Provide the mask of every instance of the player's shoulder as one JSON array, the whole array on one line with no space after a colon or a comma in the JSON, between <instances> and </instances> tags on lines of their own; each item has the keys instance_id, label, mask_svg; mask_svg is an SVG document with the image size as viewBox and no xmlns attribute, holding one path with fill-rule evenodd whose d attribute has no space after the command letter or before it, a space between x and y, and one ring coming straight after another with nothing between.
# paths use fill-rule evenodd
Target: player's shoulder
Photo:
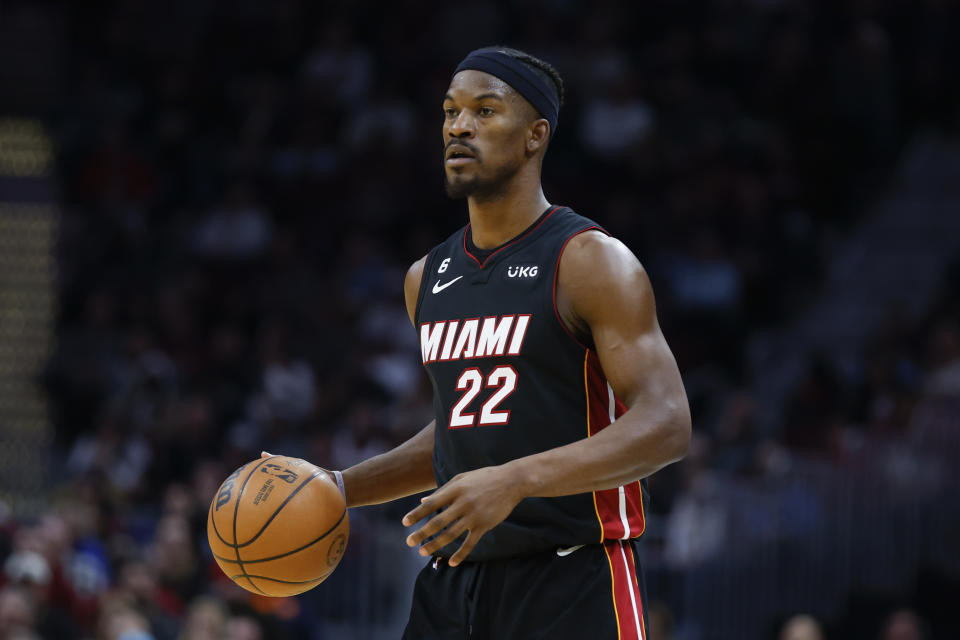
<instances>
[{"instance_id":1,"label":"player's shoulder","mask_svg":"<svg viewBox=\"0 0 960 640\"><path fill-rule=\"evenodd\" d=\"M618 317L647 318L653 307L652 293L648 276L640 262L626 244L600 227L587 227L569 238L558 262L555 293L555 302L558 312L567 324L581 335L588 336L596 323L606 323L612 313Z\"/></svg>"},{"instance_id":2,"label":"player's shoulder","mask_svg":"<svg viewBox=\"0 0 960 640\"><path fill-rule=\"evenodd\" d=\"M416 314L419 304L423 274L428 268L432 257L439 254L449 254L448 249L457 246L463 242L463 236L467 226L462 226L443 241L432 248L423 256L411 264L405 275L404 284L404 290L407 308L411 321L415 323Z\"/></svg>"},{"instance_id":3,"label":"player's shoulder","mask_svg":"<svg viewBox=\"0 0 960 640\"><path fill-rule=\"evenodd\" d=\"M428 253L413 263L407 270L404 280L404 292L405 304L412 324L416 325L416 314L419 304L422 277L430 254Z\"/></svg>"},{"instance_id":4,"label":"player's shoulder","mask_svg":"<svg viewBox=\"0 0 960 640\"><path fill-rule=\"evenodd\" d=\"M593 304L599 300L619 299L632 293L637 293L649 286L648 278L641 263L628 247L618 239L602 231L590 229L571 238L559 261L557 287L574 298Z\"/></svg>"},{"instance_id":5,"label":"player's shoulder","mask_svg":"<svg viewBox=\"0 0 960 640\"><path fill-rule=\"evenodd\" d=\"M571 237L564 252L564 257L569 257L573 260L582 261L588 264L594 260L619 262L620 261L638 261L636 257L632 252L622 241L599 228L589 228Z\"/></svg>"},{"instance_id":6,"label":"player's shoulder","mask_svg":"<svg viewBox=\"0 0 960 640\"><path fill-rule=\"evenodd\" d=\"M564 225L568 235L561 259L564 266L577 267L589 273L602 276L604 271L608 269L616 270L628 266L640 266L639 261L626 244L614 236L597 222L566 207Z\"/></svg>"},{"instance_id":7,"label":"player's shoulder","mask_svg":"<svg viewBox=\"0 0 960 640\"><path fill-rule=\"evenodd\" d=\"M597 230L606 234L606 230L597 222L592 219L582 215L570 207L566 206L558 206L555 212L550 215L550 221L554 230L562 235L569 237L583 233L588 230Z\"/></svg>"},{"instance_id":8,"label":"player's shoulder","mask_svg":"<svg viewBox=\"0 0 960 640\"><path fill-rule=\"evenodd\" d=\"M414 284L414 287L418 287L429 256L429 252L417 260L410 265L407 271L405 279L405 283L408 285Z\"/></svg>"}]
</instances>

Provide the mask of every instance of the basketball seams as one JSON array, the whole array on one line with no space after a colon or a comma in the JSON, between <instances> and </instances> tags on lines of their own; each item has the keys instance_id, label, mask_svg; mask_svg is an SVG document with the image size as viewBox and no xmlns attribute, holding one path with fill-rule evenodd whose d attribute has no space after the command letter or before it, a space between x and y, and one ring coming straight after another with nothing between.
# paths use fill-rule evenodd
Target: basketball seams
<instances>
[{"instance_id":1,"label":"basketball seams","mask_svg":"<svg viewBox=\"0 0 960 640\"><path fill-rule=\"evenodd\" d=\"M220 533L220 531L217 527L217 521L213 519L213 502L211 502L210 507L207 511L207 519L209 520L214 532L222 543L228 546L234 546L227 542L224 538Z\"/></svg>"},{"instance_id":2,"label":"basketball seams","mask_svg":"<svg viewBox=\"0 0 960 640\"><path fill-rule=\"evenodd\" d=\"M235 547L235 544L227 541L220 533L217 526L213 508L213 501L208 509L209 517L209 521L212 525L214 532L219 540L224 544L233 548Z\"/></svg>"},{"instance_id":3,"label":"basketball seams","mask_svg":"<svg viewBox=\"0 0 960 640\"><path fill-rule=\"evenodd\" d=\"M266 521L258 532L249 540L243 543L238 543L237 547L244 547L249 545L259 538L284 507L308 484L314 479L323 475L324 471L316 471L311 474L311 476L304 480L297 488L292 491L276 509ZM237 500L237 509L243 492L243 488L240 489Z\"/></svg>"},{"instance_id":4,"label":"basketball seams","mask_svg":"<svg viewBox=\"0 0 960 640\"><path fill-rule=\"evenodd\" d=\"M239 546L236 542L237 540L237 521L240 502L248 482L256 470L266 462L278 456L270 456L272 457L262 459L253 467L244 479L243 483L239 489L235 500L233 522L233 533L234 545L232 545L237 559L237 563L243 575L252 587L262 594L267 596L258 586L254 584L247 572L240 557Z\"/></svg>"},{"instance_id":5,"label":"basketball seams","mask_svg":"<svg viewBox=\"0 0 960 640\"><path fill-rule=\"evenodd\" d=\"M277 466L270 461L287 462L297 468L303 461L281 456L271 456L242 467L232 474L234 513L229 514L229 504L224 504L223 497L230 499L229 492L220 487L221 496L215 497L208 509L208 535L213 557L230 580L251 592L268 596L292 596L310 589L327 579L341 559L345 538L349 533L349 513L342 500L337 506L326 486L314 485L297 500L293 498L324 471L313 466L296 486L287 485L290 492L268 516L265 522L261 519L268 514L251 512L251 495L244 499L247 486L259 486L260 472ZM286 540L287 513L283 511L290 502L295 512L300 508L304 497L309 502L321 500L330 507L342 506L341 512L335 523L313 539L283 553L263 556L299 542L292 538L285 544L275 544L274 539L277 535ZM297 526L301 536L320 523L307 516L305 527ZM259 550L258 558L249 561L242 557L241 547L249 551ZM239 533L251 532L257 526L254 534L243 542L239 540ZM323 565L331 567L322 576L312 573ZM327 523L335 511L327 508L323 518ZM267 530L276 519L283 533L279 529ZM219 506L226 506L222 513L214 509L219 500ZM250 562L259 563L257 568L247 567ZM232 531L233 542L224 537ZM298 522L302 521L303 514L295 516ZM256 573L279 575L275 577ZM291 578L304 578L297 582Z\"/></svg>"},{"instance_id":6,"label":"basketball seams","mask_svg":"<svg viewBox=\"0 0 960 640\"><path fill-rule=\"evenodd\" d=\"M296 549L274 556L263 558L242 560L245 564L258 563L281 559L288 556L303 550L319 542L337 530L343 522L348 511L345 508L336 524L320 536ZM220 556L214 553L215 557L228 562L234 562L233 560Z\"/></svg>"},{"instance_id":7,"label":"basketball seams","mask_svg":"<svg viewBox=\"0 0 960 640\"><path fill-rule=\"evenodd\" d=\"M217 499L215 495L208 509L209 521L213 526L214 531L220 541L224 544L232 548L235 547L236 538L233 542L227 541L220 533L216 521L216 512L214 508L214 504ZM231 474L228 480L232 478L234 474L238 474L248 465L244 464ZM226 482L226 480L218 489L218 494Z\"/></svg>"},{"instance_id":8,"label":"basketball seams","mask_svg":"<svg viewBox=\"0 0 960 640\"><path fill-rule=\"evenodd\" d=\"M321 577L303 581L291 581L283 580L266 576L242 574L238 574L234 576L230 576L231 581L243 577L269 581L282 584L296 585L300 585L323 581L332 571Z\"/></svg>"}]
</instances>

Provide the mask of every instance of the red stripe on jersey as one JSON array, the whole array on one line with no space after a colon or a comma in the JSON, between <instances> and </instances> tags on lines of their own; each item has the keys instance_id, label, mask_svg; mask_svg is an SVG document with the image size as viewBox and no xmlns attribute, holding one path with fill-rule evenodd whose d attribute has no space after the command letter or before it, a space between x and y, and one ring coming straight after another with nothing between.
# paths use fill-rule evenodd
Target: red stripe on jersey
<instances>
[{"instance_id":1,"label":"red stripe on jersey","mask_svg":"<svg viewBox=\"0 0 960 640\"><path fill-rule=\"evenodd\" d=\"M552 289L552 297L553 307L556 319L564 331L572 340L585 349L587 348L571 331L563 320L557 306L557 285L560 262L567 245L573 238L587 231L596 230L606 233L600 226L592 226L577 231L568 237L564 242L557 256L554 271Z\"/></svg>"},{"instance_id":2,"label":"red stripe on jersey","mask_svg":"<svg viewBox=\"0 0 960 640\"><path fill-rule=\"evenodd\" d=\"M645 640L645 630L642 617L642 606L639 589L635 577L635 568L631 567L632 551L629 556L627 552L630 545L621 541L608 541L603 544L611 573L612 593L614 608L618 630L618 640Z\"/></svg>"},{"instance_id":3,"label":"red stripe on jersey","mask_svg":"<svg viewBox=\"0 0 960 640\"><path fill-rule=\"evenodd\" d=\"M602 540L619 539L639 537L644 532L645 524L642 490L639 482L634 482L624 486L622 497L620 488L608 489L594 492L594 500L602 531ZM610 414L611 392L598 357L593 350L588 349L586 353L585 368L585 382L587 397L588 421L588 436L592 436L611 424ZM626 410L625 405L614 396L613 400L614 418L619 418Z\"/></svg>"}]
</instances>

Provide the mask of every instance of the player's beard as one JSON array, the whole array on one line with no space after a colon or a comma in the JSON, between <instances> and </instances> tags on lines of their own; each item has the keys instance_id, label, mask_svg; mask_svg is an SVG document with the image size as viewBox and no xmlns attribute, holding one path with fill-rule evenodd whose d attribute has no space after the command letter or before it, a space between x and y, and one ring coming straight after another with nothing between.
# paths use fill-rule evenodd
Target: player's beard
<instances>
[{"instance_id":1,"label":"player's beard","mask_svg":"<svg viewBox=\"0 0 960 640\"><path fill-rule=\"evenodd\" d=\"M444 185L447 196L452 199L459 199L468 197L474 194L479 187L479 178L475 175L468 177L460 175L454 174L452 182L446 171L444 171Z\"/></svg>"},{"instance_id":2,"label":"player's beard","mask_svg":"<svg viewBox=\"0 0 960 640\"><path fill-rule=\"evenodd\" d=\"M475 166L473 175L467 176L454 173L452 180L445 168L443 173L446 194L453 199L473 197L483 200L495 199L505 188L510 179L517 173L519 168L507 165L497 169L493 175L483 178L478 175L476 171L479 167Z\"/></svg>"}]
</instances>

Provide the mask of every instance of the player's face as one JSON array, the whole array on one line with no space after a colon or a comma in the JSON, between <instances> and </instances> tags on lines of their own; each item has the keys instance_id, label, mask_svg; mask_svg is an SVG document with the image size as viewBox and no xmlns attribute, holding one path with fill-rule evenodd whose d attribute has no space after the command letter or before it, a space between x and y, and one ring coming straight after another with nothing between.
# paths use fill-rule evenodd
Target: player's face
<instances>
[{"instance_id":1,"label":"player's face","mask_svg":"<svg viewBox=\"0 0 960 640\"><path fill-rule=\"evenodd\" d=\"M533 114L532 107L506 83L492 75L480 71L464 70L454 76L444 98L443 149L444 170L448 195L455 198L473 195L494 195L508 179L515 175L526 160L526 136Z\"/></svg>"}]
</instances>

